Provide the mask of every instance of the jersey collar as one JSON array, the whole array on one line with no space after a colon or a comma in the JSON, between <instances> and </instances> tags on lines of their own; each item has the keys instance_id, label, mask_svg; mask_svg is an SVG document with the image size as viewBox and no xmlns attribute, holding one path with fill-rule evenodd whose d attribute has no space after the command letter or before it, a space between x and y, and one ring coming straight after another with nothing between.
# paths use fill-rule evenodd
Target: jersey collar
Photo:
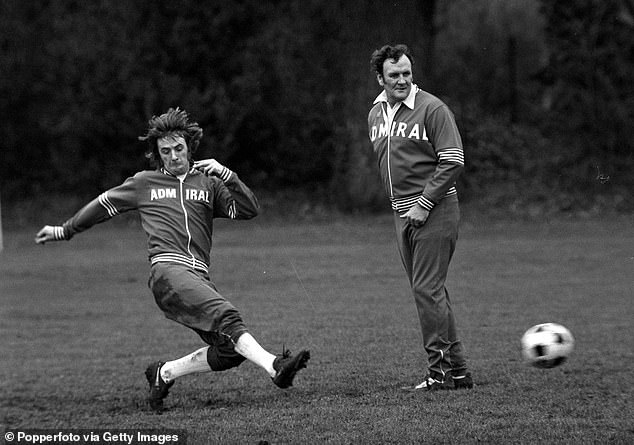
<instances>
[{"instance_id":1,"label":"jersey collar","mask_svg":"<svg viewBox=\"0 0 634 445\"><path fill-rule=\"evenodd\" d=\"M171 173L166 169L163 167L161 167L159 171L166 175L174 177L177 177ZM187 175L191 175L199 171L193 167L187 172Z\"/></svg>"},{"instance_id":2,"label":"jersey collar","mask_svg":"<svg viewBox=\"0 0 634 445\"><path fill-rule=\"evenodd\" d=\"M413 109L415 105L415 99L416 93L420 90L416 84L412 84L412 87L410 93L407 98L403 101L401 103L405 104L408 108ZM377 97L373 103L374 104L383 102L387 103L387 95L384 89Z\"/></svg>"}]
</instances>

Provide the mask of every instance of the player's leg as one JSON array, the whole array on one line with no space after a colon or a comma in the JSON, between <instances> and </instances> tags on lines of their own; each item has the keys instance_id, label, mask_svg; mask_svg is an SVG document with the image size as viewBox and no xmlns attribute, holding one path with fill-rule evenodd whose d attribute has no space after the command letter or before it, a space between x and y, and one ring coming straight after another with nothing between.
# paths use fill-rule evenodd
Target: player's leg
<instances>
[{"instance_id":1,"label":"player's leg","mask_svg":"<svg viewBox=\"0 0 634 445\"><path fill-rule=\"evenodd\" d=\"M444 283L446 258L447 240L433 236L426 239L419 239L414 248L414 267L412 288L423 337L424 347L428 356L428 365L430 377L440 382L444 382L451 370L450 349L452 344L449 333L449 309L446 301Z\"/></svg>"},{"instance_id":2,"label":"player's leg","mask_svg":"<svg viewBox=\"0 0 634 445\"><path fill-rule=\"evenodd\" d=\"M191 374L215 371L223 371L237 366L246 359L263 368L271 377L275 377L276 372L273 366L276 356L270 353L260 346L250 333L243 333L234 347L229 338L216 333L197 331L204 341L211 345L199 349L181 358L161 363L159 374L162 380L167 384L178 378Z\"/></svg>"},{"instance_id":3,"label":"player's leg","mask_svg":"<svg viewBox=\"0 0 634 445\"><path fill-rule=\"evenodd\" d=\"M447 198L439 203L432 211L424 226L418 228L414 228L402 220L397 220L397 232L400 252L407 252L406 258L410 263L406 267L412 288L421 327L424 347L428 356L428 364L430 381L440 383L436 385L427 384L427 380L416 387L422 389L445 388L451 369L451 349L455 342L455 325L444 285L450 261L456 244L458 223L457 202L453 202L452 198Z\"/></svg>"},{"instance_id":4,"label":"player's leg","mask_svg":"<svg viewBox=\"0 0 634 445\"><path fill-rule=\"evenodd\" d=\"M181 358L165 362L160 364L158 374L165 384L169 384L178 378L191 374L215 371L223 371L240 365L246 358L236 352L232 343L229 337L213 332L202 331L194 329L209 346L201 348ZM272 363L275 357L271 357L271 370L272 368Z\"/></svg>"},{"instance_id":5,"label":"player's leg","mask_svg":"<svg viewBox=\"0 0 634 445\"><path fill-rule=\"evenodd\" d=\"M426 349L429 359L429 375L436 381L444 382L449 379L452 368L451 351L458 340L455 335L455 322L445 286L448 270L455 248L458 235L458 223L459 217L456 197L450 197L441 201L432 211L425 225L415 232L413 247L413 288Z\"/></svg>"},{"instance_id":6,"label":"player's leg","mask_svg":"<svg viewBox=\"0 0 634 445\"><path fill-rule=\"evenodd\" d=\"M214 319L214 313L218 317L227 310L228 306L221 297L215 298L210 298L215 292L213 285L204 274L183 266L165 263L159 263L152 266L149 284L157 304L163 311L167 318L189 327L199 333L212 331L219 328L208 320ZM148 400L151 408L160 413L163 409L163 400L176 379L188 374L200 372L207 372L212 370L208 358L211 347L206 347L197 350L179 359L166 362L156 362L147 367L145 374L150 386L150 391ZM209 345L213 345L214 341L206 341Z\"/></svg>"},{"instance_id":7,"label":"player's leg","mask_svg":"<svg viewBox=\"0 0 634 445\"><path fill-rule=\"evenodd\" d=\"M309 350L302 350L294 355L285 350L281 356L276 356L264 349L260 344L248 331L239 312L231 303L227 301L217 292L212 282L204 281L208 294L204 307L209 307L207 313L212 332L217 332L221 339L215 343L217 347L212 347L209 351L208 357L212 370L221 370L236 366L246 359L260 367L269 375L278 387L285 388L292 386L294 377L299 370L305 368L310 356ZM212 357L217 354L221 358L217 368L213 362Z\"/></svg>"},{"instance_id":8,"label":"player's leg","mask_svg":"<svg viewBox=\"0 0 634 445\"><path fill-rule=\"evenodd\" d=\"M309 356L308 351L302 351L295 356L285 356L277 357L267 351L249 334L238 310L220 295L206 274L176 265L165 265L158 263L153 266L150 281L150 285L157 303L167 317L193 329L200 333L217 333L219 339L203 338L212 347L207 350L207 362L212 370L224 370L241 363L245 358L261 367L272 377L278 386L287 387L292 385L292 378L297 370L305 366ZM281 371L293 366L296 368L290 377L279 385L277 380ZM190 369L187 365L187 358L184 358L185 367L183 372L193 369L204 369L204 361L199 355ZM287 371L282 375L290 375Z\"/></svg>"},{"instance_id":9,"label":"player's leg","mask_svg":"<svg viewBox=\"0 0 634 445\"><path fill-rule=\"evenodd\" d=\"M240 335L235 343L235 351L253 363L259 366L263 369L272 377L274 377L276 372L273 365L276 356L270 353L261 346L250 333L245 332L241 335Z\"/></svg>"},{"instance_id":10,"label":"player's leg","mask_svg":"<svg viewBox=\"0 0 634 445\"><path fill-rule=\"evenodd\" d=\"M208 372L212 370L206 359L209 347L203 347L181 358L175 360L164 362L155 362L149 365L145 372L150 388L150 394L148 399L151 409L159 413L163 411L163 400L168 394L169 390L177 378L193 373Z\"/></svg>"},{"instance_id":11,"label":"player's leg","mask_svg":"<svg viewBox=\"0 0 634 445\"><path fill-rule=\"evenodd\" d=\"M212 369L207 359L209 346L199 349L185 356L175 360L165 362L162 366L160 371L160 375L163 380L168 383L178 378L191 374L197 373L210 372Z\"/></svg>"},{"instance_id":12,"label":"player's leg","mask_svg":"<svg viewBox=\"0 0 634 445\"><path fill-rule=\"evenodd\" d=\"M276 356L265 350L255 339L251 334L245 331L238 339L235 344L235 350L250 361L263 368L269 375L274 383L281 388L287 388L293 385L293 381L296 374L299 370L305 368L310 357L310 352L307 350L302 350L298 353L293 355L288 351L283 351L282 355Z\"/></svg>"},{"instance_id":13,"label":"player's leg","mask_svg":"<svg viewBox=\"0 0 634 445\"><path fill-rule=\"evenodd\" d=\"M397 214L394 215L395 222L398 250L410 284L420 322L424 348L426 352L431 371L432 367L440 368L439 359L442 353L437 348L438 339L437 330L437 309L433 303L429 304L433 297L427 289L429 285L420 277L426 276L422 272L420 251L423 228L415 228ZM421 384L404 386L404 390L412 391L429 389L432 385L427 381L431 378L429 372ZM436 386L444 386L444 377L439 372L439 382ZM425 229L431 226L429 217ZM449 362L443 368L450 368ZM424 314L428 317L429 321L425 320ZM423 262L424 265L430 262Z\"/></svg>"},{"instance_id":14,"label":"player's leg","mask_svg":"<svg viewBox=\"0 0 634 445\"><path fill-rule=\"evenodd\" d=\"M451 341L450 354L450 358L452 367L451 374L454 386L457 388L470 388L474 386L470 374L467 370L467 364L465 351L463 345L458 336L456 322L451 305L451 302L447 291L446 296L448 304L448 329L449 340Z\"/></svg>"},{"instance_id":15,"label":"player's leg","mask_svg":"<svg viewBox=\"0 0 634 445\"><path fill-rule=\"evenodd\" d=\"M226 333L199 333L204 340L211 344L207 352L207 361L212 371L223 371L238 366L246 359L264 369L278 387L285 388L292 386L295 374L301 369L306 367L307 362L310 357L309 351L303 350L294 355L284 350L282 355L278 356L272 354L262 347L258 342L244 327L242 323L236 323L232 324L225 324Z\"/></svg>"},{"instance_id":16,"label":"player's leg","mask_svg":"<svg viewBox=\"0 0 634 445\"><path fill-rule=\"evenodd\" d=\"M210 349L210 359L213 354L222 353L222 359L217 369L210 360L213 370L222 370L235 366L245 359L262 368L273 380L276 385L282 388L287 388L292 386L295 374L305 366L311 355L308 350L303 350L293 356L289 351L283 351L282 356L275 356L262 347L258 341L249 333L238 311L232 305L217 294L214 289L215 294L223 300L223 311L214 311L212 326L217 326L220 341L216 342L217 347Z\"/></svg>"},{"instance_id":17,"label":"player's leg","mask_svg":"<svg viewBox=\"0 0 634 445\"><path fill-rule=\"evenodd\" d=\"M445 287L445 293L448 310L448 337L451 343L450 352L450 358L452 365L452 370L451 374L455 389L471 388L474 386L471 375L467 370L468 369L465 350L458 334L457 325L448 291ZM445 199L448 207L448 220L455 221L456 229L456 241L458 237L458 225L460 218L460 211L458 198L454 196ZM449 262L452 258L456 243L454 242L452 248Z\"/></svg>"},{"instance_id":18,"label":"player's leg","mask_svg":"<svg viewBox=\"0 0 634 445\"><path fill-rule=\"evenodd\" d=\"M412 255L411 234L413 229L399 214L395 212L394 217L396 232L396 237L397 245L400 257L408 279L411 287L412 283L412 272L413 262Z\"/></svg>"},{"instance_id":19,"label":"player's leg","mask_svg":"<svg viewBox=\"0 0 634 445\"><path fill-rule=\"evenodd\" d=\"M397 213L395 211L394 216L397 245L401 260L405 270L413 293L414 293L413 278L414 270L413 245L415 241L413 235L416 228L413 227ZM426 379L424 382L418 385L409 385L402 388L402 389L410 391L414 390L425 389L427 385ZM419 303L415 297L415 304L419 313L418 307ZM423 344L425 344L424 330L423 333Z\"/></svg>"}]
</instances>

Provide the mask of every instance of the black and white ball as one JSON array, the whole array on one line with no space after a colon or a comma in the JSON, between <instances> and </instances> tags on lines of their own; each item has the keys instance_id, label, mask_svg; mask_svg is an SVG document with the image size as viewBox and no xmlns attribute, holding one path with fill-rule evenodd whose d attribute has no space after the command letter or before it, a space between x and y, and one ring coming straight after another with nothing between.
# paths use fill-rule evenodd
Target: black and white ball
<instances>
[{"instance_id":1,"label":"black and white ball","mask_svg":"<svg viewBox=\"0 0 634 445\"><path fill-rule=\"evenodd\" d=\"M522 354L527 363L538 368L552 368L560 365L564 363L572 352L574 347L574 339L570 331L565 327L559 324L553 323L544 323L533 326L524 333L521 340Z\"/></svg>"}]
</instances>

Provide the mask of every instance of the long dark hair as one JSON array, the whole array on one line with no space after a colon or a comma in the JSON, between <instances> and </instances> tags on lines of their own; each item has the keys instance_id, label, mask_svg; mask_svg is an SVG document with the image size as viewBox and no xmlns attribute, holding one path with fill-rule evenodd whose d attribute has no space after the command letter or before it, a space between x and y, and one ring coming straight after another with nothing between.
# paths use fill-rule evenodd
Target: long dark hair
<instances>
[{"instance_id":1,"label":"long dark hair","mask_svg":"<svg viewBox=\"0 0 634 445\"><path fill-rule=\"evenodd\" d=\"M203 132L197 122L190 121L187 112L178 108L169 108L167 112L158 116L153 116L148 122L148 128L146 134L137 139L148 142L148 147L145 153L146 158L150 160L151 165L160 167L162 163L158 150L157 140L166 136L173 135L180 136L185 139L188 149L189 160L197 149Z\"/></svg>"}]
</instances>

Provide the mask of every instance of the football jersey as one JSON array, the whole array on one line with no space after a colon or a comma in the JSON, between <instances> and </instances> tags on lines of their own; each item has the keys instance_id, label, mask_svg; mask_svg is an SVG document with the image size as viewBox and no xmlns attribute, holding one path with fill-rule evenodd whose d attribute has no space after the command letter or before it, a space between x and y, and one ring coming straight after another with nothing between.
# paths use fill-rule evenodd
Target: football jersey
<instances>
[{"instance_id":1,"label":"football jersey","mask_svg":"<svg viewBox=\"0 0 634 445\"><path fill-rule=\"evenodd\" d=\"M455 183L464 166L464 156L461 138L452 113L440 99L413 85L408 98L393 108L389 108L385 91L378 96L368 116L369 137L376 155L381 176L386 192L395 211L405 212L417 203L430 211L443 197L457 194Z\"/></svg>"},{"instance_id":2,"label":"football jersey","mask_svg":"<svg viewBox=\"0 0 634 445\"><path fill-rule=\"evenodd\" d=\"M60 239L69 239L77 233L122 213L132 210L138 210L142 226L147 236L149 258L152 264L159 262L179 263L204 272L208 272L214 218L248 219L257 216L259 205L254 195L235 173L226 168L219 177L208 177L194 168L181 180L163 169L151 171L142 171L127 179L120 185L106 191L90 202L64 223L56 237Z\"/></svg>"}]
</instances>

